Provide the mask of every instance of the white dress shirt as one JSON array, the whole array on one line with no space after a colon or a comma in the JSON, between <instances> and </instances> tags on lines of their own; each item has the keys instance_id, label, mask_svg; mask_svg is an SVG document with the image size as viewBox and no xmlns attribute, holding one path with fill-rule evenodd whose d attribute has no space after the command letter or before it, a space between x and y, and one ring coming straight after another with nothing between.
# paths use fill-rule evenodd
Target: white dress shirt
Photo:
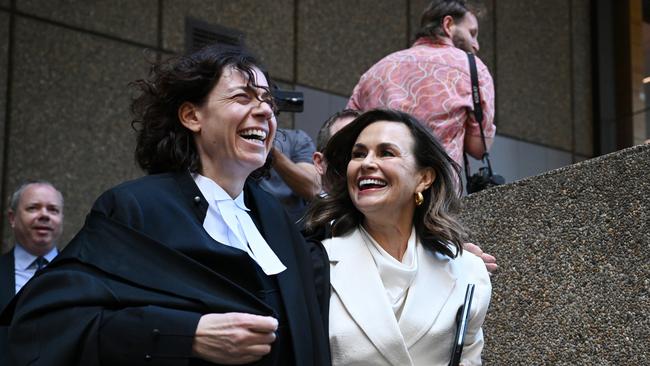
<instances>
[{"instance_id":1,"label":"white dress shirt","mask_svg":"<svg viewBox=\"0 0 650 366\"><path fill-rule=\"evenodd\" d=\"M193 174L193 178L199 189L208 202L208 210L203 224L204 228L213 239L220 243L245 251L262 269L268 275L275 275L285 270L286 268L264 239L248 214L249 209L245 205L243 191L233 200L225 190L212 180L199 174Z\"/></svg>"},{"instance_id":2,"label":"white dress shirt","mask_svg":"<svg viewBox=\"0 0 650 366\"><path fill-rule=\"evenodd\" d=\"M37 269L36 259L39 257L28 253L19 243L16 243L14 250L15 287L15 293L17 293L34 275ZM42 257L49 263L57 256L58 252L57 248L55 247L49 252Z\"/></svg>"}]
</instances>

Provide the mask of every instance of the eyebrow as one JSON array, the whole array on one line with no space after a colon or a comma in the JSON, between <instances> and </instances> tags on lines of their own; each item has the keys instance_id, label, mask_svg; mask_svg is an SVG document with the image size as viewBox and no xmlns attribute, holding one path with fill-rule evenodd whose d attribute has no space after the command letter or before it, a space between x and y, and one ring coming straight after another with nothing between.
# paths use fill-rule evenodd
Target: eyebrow
<instances>
[{"instance_id":1,"label":"eyebrow","mask_svg":"<svg viewBox=\"0 0 650 366\"><path fill-rule=\"evenodd\" d=\"M227 89L227 90L225 91L229 93L237 90L241 90L241 89L245 90L249 89L249 86L245 85L238 85Z\"/></svg>"},{"instance_id":2,"label":"eyebrow","mask_svg":"<svg viewBox=\"0 0 650 366\"><path fill-rule=\"evenodd\" d=\"M402 151L402 149L397 145L393 143L392 143L384 142L386 143L381 143L377 146L382 149L391 148L398 149L396 150ZM365 144L361 143L355 143L353 146L353 148L367 148L367 146Z\"/></svg>"}]
</instances>

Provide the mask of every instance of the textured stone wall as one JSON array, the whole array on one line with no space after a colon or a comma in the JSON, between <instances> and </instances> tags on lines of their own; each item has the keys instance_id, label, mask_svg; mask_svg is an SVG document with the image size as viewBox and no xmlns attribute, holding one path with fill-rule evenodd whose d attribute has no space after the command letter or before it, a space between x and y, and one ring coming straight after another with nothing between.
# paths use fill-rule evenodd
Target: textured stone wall
<instances>
[{"instance_id":1,"label":"textured stone wall","mask_svg":"<svg viewBox=\"0 0 650 366\"><path fill-rule=\"evenodd\" d=\"M650 190L650 145L639 146L557 170L526 180L478 193L465 198L464 220L474 233L474 238L486 251L495 255L501 267L499 273L493 276L493 298L485 325L486 347L484 357L486 365L645 365L650 363Z\"/></svg>"}]
</instances>

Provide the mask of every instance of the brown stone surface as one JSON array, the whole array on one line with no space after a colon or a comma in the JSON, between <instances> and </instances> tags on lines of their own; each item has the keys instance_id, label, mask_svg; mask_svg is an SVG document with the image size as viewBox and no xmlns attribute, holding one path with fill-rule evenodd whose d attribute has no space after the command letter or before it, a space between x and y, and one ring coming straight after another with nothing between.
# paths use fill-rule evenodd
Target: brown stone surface
<instances>
[{"instance_id":1,"label":"brown stone surface","mask_svg":"<svg viewBox=\"0 0 650 366\"><path fill-rule=\"evenodd\" d=\"M163 12L163 44L165 48L183 52L185 45L185 19L189 16L207 23L237 30L245 34L245 43L261 60L269 70L272 77L288 81L293 81L294 59L294 27L293 23L294 5L294 0L275 0L272 4L257 0L190 0L186 1L165 1Z\"/></svg>"},{"instance_id":2,"label":"brown stone surface","mask_svg":"<svg viewBox=\"0 0 650 366\"><path fill-rule=\"evenodd\" d=\"M498 258L501 269L493 278L493 299L484 328L486 341L484 356L486 365L643 365L650 364L650 261L650 182L647 178L650 170L650 145L635 147L469 196L465 199L464 220L474 232L473 240Z\"/></svg>"},{"instance_id":3,"label":"brown stone surface","mask_svg":"<svg viewBox=\"0 0 650 366\"><path fill-rule=\"evenodd\" d=\"M327 1L311 0L299 1L298 19L299 18L297 41L298 47L298 69L297 82L303 85L344 95L350 95L361 74L380 59L392 52L407 47L409 38L406 19L406 3L389 0L376 1L364 0L357 1L335 0Z\"/></svg>"},{"instance_id":4,"label":"brown stone surface","mask_svg":"<svg viewBox=\"0 0 650 366\"><path fill-rule=\"evenodd\" d=\"M498 0L496 4L496 23L497 73L496 77L497 93L498 129L500 133L568 151L572 149L571 76L571 28L569 2L562 0L533 0L529 1L509 0ZM584 47L581 43L572 47Z\"/></svg>"},{"instance_id":5,"label":"brown stone surface","mask_svg":"<svg viewBox=\"0 0 650 366\"><path fill-rule=\"evenodd\" d=\"M65 199L64 243L76 233L95 198L104 190L121 181L141 175L133 161L134 134L130 126L129 102L132 94L126 84L147 74L142 49L35 21L18 17L16 25L16 40L10 138L7 178L8 185L11 189L25 179L48 179L63 192Z\"/></svg>"},{"instance_id":6,"label":"brown stone surface","mask_svg":"<svg viewBox=\"0 0 650 366\"><path fill-rule=\"evenodd\" d=\"M15 0L19 11L82 28L103 33L153 46L157 45L158 0L122 0L100 1L70 0L62 1L40 0Z\"/></svg>"}]
</instances>

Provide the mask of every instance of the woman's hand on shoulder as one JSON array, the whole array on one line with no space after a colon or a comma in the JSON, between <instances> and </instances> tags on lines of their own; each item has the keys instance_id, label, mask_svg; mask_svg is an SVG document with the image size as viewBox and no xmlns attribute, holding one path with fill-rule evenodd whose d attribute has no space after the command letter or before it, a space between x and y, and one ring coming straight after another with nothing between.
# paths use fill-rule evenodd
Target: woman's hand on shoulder
<instances>
[{"instance_id":1,"label":"woman's hand on shoulder","mask_svg":"<svg viewBox=\"0 0 650 366\"><path fill-rule=\"evenodd\" d=\"M210 362L221 364L244 364L253 362L260 359L271 351L271 344L276 340L275 332L278 326L276 318L243 313L226 313L220 314L214 313L204 315L200 318L194 338L192 349L193 355Z\"/></svg>"}]
</instances>

